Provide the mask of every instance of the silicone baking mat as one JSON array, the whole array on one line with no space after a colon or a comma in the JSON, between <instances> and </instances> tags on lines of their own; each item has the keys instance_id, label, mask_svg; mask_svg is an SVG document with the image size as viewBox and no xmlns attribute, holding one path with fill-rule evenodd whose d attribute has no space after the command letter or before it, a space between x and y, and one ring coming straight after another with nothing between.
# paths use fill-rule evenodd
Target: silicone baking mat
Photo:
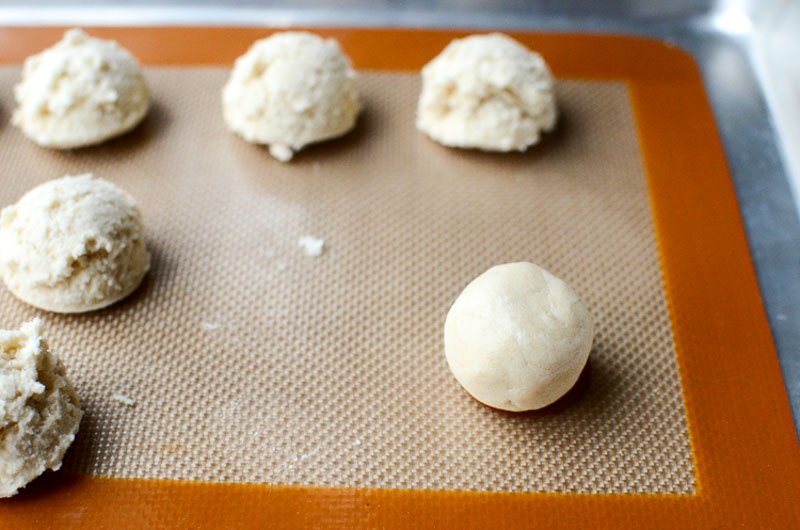
<instances>
[{"instance_id":1,"label":"silicone baking mat","mask_svg":"<svg viewBox=\"0 0 800 530\"><path fill-rule=\"evenodd\" d=\"M114 181L138 198L155 258L147 283L128 301L92 315L46 316L51 344L64 358L87 413L63 472L45 477L16 499L0 505L17 522L109 522L94 505L120 487L129 492L119 511L175 503L187 519L199 515L192 499L200 487L213 505L250 505L249 513L228 514L257 525L283 496L307 507L291 516L331 525L342 523L330 514L387 516L385 510L405 509L429 522L478 509L486 517L495 509L507 515L548 499L556 511L567 499L624 499L625 503L709 505L706 442L696 426L704 410L726 418L719 392L703 404L693 400L692 380L716 381L727 338L714 335L713 323L730 324L747 312L750 346L737 340L742 352L759 353L755 367L732 363L741 379L748 370L767 371L764 388L751 388L751 408L766 398L777 404L768 417L758 415L779 434L729 470L738 474L772 451L797 465L797 449L725 168L714 168L714 127L693 121L688 130L712 142L700 160L698 148L669 149L670 163L655 164L647 133L658 134L658 142L673 142L674 115L648 120L642 108L643 92L665 107L683 88L697 97L700 88L691 64L676 51L630 39L641 53L662 54L658 69L640 71L643 66L613 38L594 38L616 54L626 73L573 63L586 37L521 37L545 54L556 72L562 114L557 132L527 154L491 155L445 149L425 139L412 126L419 79L404 58L379 53L404 40L417 45L416 69L454 35L427 32L334 32L363 73L359 82L365 106L358 128L345 138L306 150L286 166L225 131L218 97L229 70L225 48L183 60L169 59L186 36L223 42L237 53L265 33L250 30L143 30L143 35L104 29L145 61L175 63L147 69L154 96L154 110L134 133L94 149L63 153L40 150L7 125L0 132L4 155L0 205L12 202L32 185L67 173L91 172ZM514 415L494 412L469 399L449 374L441 350L441 327L449 304L467 282L494 263L534 260L572 283L592 309L598 326L590 367L578 387L561 404L540 413ZM724 241L740 270L741 306L707 297L714 292L697 261L705 249L668 219L691 224L701 243ZM693 220L691 202L700 198L682 179L701 176L713 194L702 199L728 207L697 212ZM15 325L37 314L6 294L0 298L3 325ZM0 109L12 109L11 89L20 71L14 66L0 70ZM305 234L326 239L324 256L307 257L297 245ZM67 502L67 496L78 504L45 515L30 504ZM759 511L725 509L716 516L736 519ZM457 513L426 508L459 498ZM797 508L761 515L788 521ZM708 119L704 101L687 114ZM784 495L797 487L797 477L782 484ZM140 43L159 41L159 57ZM724 276L736 281L736 272L726 263ZM127 405L113 398L124 394L136 403ZM691 370L692 359L709 364ZM716 240L701 239L719 228Z\"/></svg>"},{"instance_id":2,"label":"silicone baking mat","mask_svg":"<svg viewBox=\"0 0 800 530\"><path fill-rule=\"evenodd\" d=\"M147 72L157 104L151 117L136 134L96 149L65 154L45 152L7 126L0 140L15 156L7 160L1 201L6 204L43 179L91 170L120 184L138 198L156 258L148 284L132 301L96 314L48 318L50 342L63 356L88 414L66 469L107 476L365 487L513 491L638 492L689 493L695 482L678 373L629 96L624 82L567 81L558 86L564 129L529 155L469 155L437 146L418 133L413 124L420 81L414 73L363 73L360 82L364 106L362 125L348 138L302 152L290 165L274 161L264 149L246 144L227 131L218 109L226 69L159 69ZM590 383L585 394L556 414L500 415L469 399L449 372L442 351L442 323L450 303L468 281L495 263L533 260L569 280L583 296L598 321ZM23 322L35 313L7 293L0 300L3 322ZM308 233L325 239L329 251L317 259L304 255L297 241ZM19 71L0 70L0 85L8 95ZM133 408L112 399L115 393L137 400Z\"/></svg>"}]
</instances>

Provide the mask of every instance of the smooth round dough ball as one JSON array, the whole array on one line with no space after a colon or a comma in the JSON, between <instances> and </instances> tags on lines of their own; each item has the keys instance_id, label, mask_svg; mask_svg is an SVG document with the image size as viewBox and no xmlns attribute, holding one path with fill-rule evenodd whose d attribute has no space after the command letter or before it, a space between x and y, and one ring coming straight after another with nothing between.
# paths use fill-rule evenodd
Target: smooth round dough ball
<instances>
[{"instance_id":1,"label":"smooth round dough ball","mask_svg":"<svg viewBox=\"0 0 800 530\"><path fill-rule=\"evenodd\" d=\"M12 122L29 138L44 147L67 149L98 144L129 131L142 121L149 107L149 90L137 61L130 53L115 42L93 38L77 28L67 31L60 42L25 61L21 82L15 86L15 97L19 106L13 113Z\"/></svg>"},{"instance_id":2,"label":"smooth round dough ball","mask_svg":"<svg viewBox=\"0 0 800 530\"><path fill-rule=\"evenodd\" d=\"M17 298L38 308L60 313L80 313L105 307L129 295L141 282L150 266L150 255L146 248L141 217L134 200L129 194L110 182L86 174L79 176L67 176L38 186L23 196L17 204L7 207L0 212L0 276L7 287Z\"/></svg>"},{"instance_id":3,"label":"smooth round dough ball","mask_svg":"<svg viewBox=\"0 0 800 530\"><path fill-rule=\"evenodd\" d=\"M553 78L543 58L506 35L495 33L486 35L476 35L454 40L422 70L422 91L418 102L417 117L417 128L434 140L446 146L504 152L525 150L538 142L543 131L550 131L555 126L557 114Z\"/></svg>"},{"instance_id":4,"label":"smooth round dough ball","mask_svg":"<svg viewBox=\"0 0 800 530\"><path fill-rule=\"evenodd\" d=\"M0 330L0 498L12 496L47 469L58 470L66 451L73 441L83 414L73 387L66 375L63 363L49 350L48 345L42 334L42 320L36 319L22 326L19 331Z\"/></svg>"},{"instance_id":5,"label":"smooth round dough ball","mask_svg":"<svg viewBox=\"0 0 800 530\"><path fill-rule=\"evenodd\" d=\"M444 330L445 352L450 369L461 384L474 398L491 407L511 411L524 411L542 408L558 400L575 384L587 361L593 340L593 320L585 305L565 282L533 263L521 262L495 266L473 280L458 297L448 313Z\"/></svg>"},{"instance_id":6,"label":"smooth round dough ball","mask_svg":"<svg viewBox=\"0 0 800 530\"><path fill-rule=\"evenodd\" d=\"M223 90L223 114L229 128L250 143L269 145L271 154L280 161L289 161L295 152L309 144L343 135L354 127L360 107L356 85L356 74L335 39L325 40L313 34L304 32L283 32L255 42L247 52L236 60L233 72Z\"/></svg>"}]
</instances>

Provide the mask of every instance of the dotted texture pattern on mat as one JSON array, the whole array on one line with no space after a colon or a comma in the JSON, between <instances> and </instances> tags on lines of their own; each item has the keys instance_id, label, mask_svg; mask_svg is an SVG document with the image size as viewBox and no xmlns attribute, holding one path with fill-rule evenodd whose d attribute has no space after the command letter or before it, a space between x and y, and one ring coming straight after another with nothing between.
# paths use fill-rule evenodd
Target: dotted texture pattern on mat
<instances>
[{"instance_id":1,"label":"dotted texture pattern on mat","mask_svg":"<svg viewBox=\"0 0 800 530\"><path fill-rule=\"evenodd\" d=\"M446 149L428 140L413 127L419 77L410 74L364 73L359 80L365 109L355 130L341 139L307 148L288 165L274 161L263 147L250 146L226 130L220 112L220 92L229 71L215 68L147 68L155 105L142 125L126 136L94 148L62 153L38 148L8 124L18 67L0 69L1 206L10 204L35 184L70 173L92 172L117 183L138 198L154 259L153 268L142 287L128 300L90 315L61 316L39 313L0 289L0 326L13 327L38 314L44 315L52 348L63 357L86 411L81 430L64 463L67 470L103 476L364 487L494 491L693 493L696 481L675 353L631 102L624 82L560 80L557 89L562 114L557 131L527 153L502 155ZM587 377L564 403L544 412L514 415L492 411L469 398L448 371L443 353L442 326L449 306L469 280L495 264L521 260L535 261L573 285L591 309L598 328ZM319 258L305 256L297 240L307 234L325 239L327 251ZM132 407L113 397L120 394L136 400Z\"/></svg>"}]
</instances>

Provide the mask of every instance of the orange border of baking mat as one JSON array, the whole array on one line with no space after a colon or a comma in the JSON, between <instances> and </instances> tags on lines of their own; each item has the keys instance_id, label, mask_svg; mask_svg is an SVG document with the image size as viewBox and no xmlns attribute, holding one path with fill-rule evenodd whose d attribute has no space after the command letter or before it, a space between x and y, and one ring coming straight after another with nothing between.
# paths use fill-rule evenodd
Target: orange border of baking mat
<instances>
[{"instance_id":1,"label":"orange border of baking mat","mask_svg":"<svg viewBox=\"0 0 800 530\"><path fill-rule=\"evenodd\" d=\"M154 527L159 526L203 527L319 526L345 528L489 527L704 527L800 528L800 449L729 173L697 67L688 55L664 43L633 37L544 34L515 34L518 39L544 55L559 78L624 79L630 86L644 155L696 466L697 492L692 495L487 493L193 483L189 482L99 478L54 474L41 478L15 499L0 502L0 527ZM268 30L247 28L93 28L97 36L117 39L148 65L229 65L251 42L268 34ZM315 31L338 38L358 69L417 70L461 32L366 29L320 29ZM15 63L58 40L62 28L15 28L0 30L0 63Z\"/></svg>"}]
</instances>

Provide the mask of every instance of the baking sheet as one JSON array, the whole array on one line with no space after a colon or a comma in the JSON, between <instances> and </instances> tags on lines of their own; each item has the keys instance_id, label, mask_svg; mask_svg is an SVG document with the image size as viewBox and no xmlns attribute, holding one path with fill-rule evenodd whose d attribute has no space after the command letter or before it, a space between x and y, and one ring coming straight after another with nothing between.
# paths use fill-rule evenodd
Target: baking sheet
<instances>
[{"instance_id":1,"label":"baking sheet","mask_svg":"<svg viewBox=\"0 0 800 530\"><path fill-rule=\"evenodd\" d=\"M646 173L647 188L681 382L696 477L693 494L655 494L497 493L361 487L341 488L296 485L109 478L64 471L46 474L13 499L0 502L0 521L15 528L178 527L218 528L309 527L354 528L488 528L501 523L507 528L562 528L567 526L607 528L692 527L714 528L731 526L783 528L800 526L800 451L735 192L701 77L692 57L668 42L618 35L514 33L513 37L543 54L558 79L613 80L627 84ZM91 32L99 37L117 39L145 64L229 66L251 42L270 33L262 28L202 27L97 27ZM453 38L464 36L464 32L434 30L323 28L310 30L339 40L357 69L415 73ZM58 39L64 28L0 28L0 60L13 65ZM734 169L741 156L730 152Z\"/></svg>"}]
</instances>

